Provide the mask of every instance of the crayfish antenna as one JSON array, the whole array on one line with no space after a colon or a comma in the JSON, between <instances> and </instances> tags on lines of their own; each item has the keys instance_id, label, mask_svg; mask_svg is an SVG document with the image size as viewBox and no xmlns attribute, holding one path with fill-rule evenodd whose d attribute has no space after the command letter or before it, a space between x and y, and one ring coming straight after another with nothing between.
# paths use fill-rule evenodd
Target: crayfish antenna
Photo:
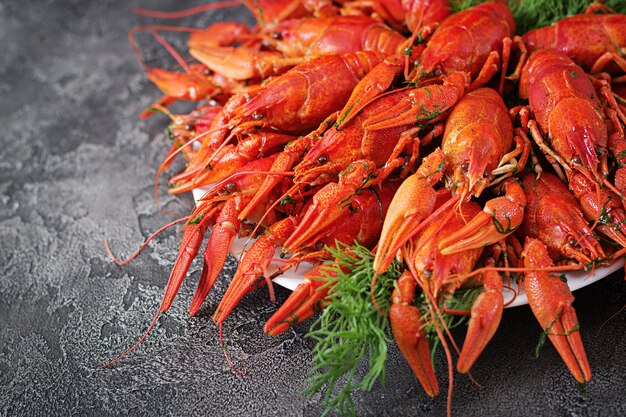
<instances>
[{"instance_id":1,"label":"crayfish antenna","mask_svg":"<svg viewBox=\"0 0 626 417\"><path fill-rule=\"evenodd\" d=\"M238 376L242 377L247 375L247 369L242 355L241 359L243 371L239 371L235 368L233 363L228 354L223 338L223 325L219 323L219 342L225 357L228 363L231 370Z\"/></svg>"},{"instance_id":2,"label":"crayfish antenna","mask_svg":"<svg viewBox=\"0 0 626 417\"><path fill-rule=\"evenodd\" d=\"M114 364L129 354L133 351L145 340L152 329L154 328L161 313L160 308L156 313L153 319L148 328L142 336L133 346L123 353L115 358L111 361L101 366L100 369L104 369Z\"/></svg>"},{"instance_id":3,"label":"crayfish antenna","mask_svg":"<svg viewBox=\"0 0 626 417\"><path fill-rule=\"evenodd\" d=\"M152 240L159 234L174 225L188 220L190 216L186 216L175 220L167 224L159 229L147 238L137 251L135 253L125 260L119 260L112 252L108 242L105 238L104 242L105 248L109 256L113 261L115 263L120 266L124 265L135 259L148 244Z\"/></svg>"},{"instance_id":4,"label":"crayfish antenna","mask_svg":"<svg viewBox=\"0 0 626 417\"><path fill-rule=\"evenodd\" d=\"M158 193L159 177L161 173L167 169L177 155L187 148L193 145L193 143L201 139L205 136L211 132L209 131L200 134L181 146L171 150L170 151L159 167L155 175L155 182L154 191L155 203L158 209ZM174 143L173 147L177 145Z\"/></svg>"},{"instance_id":5,"label":"crayfish antenna","mask_svg":"<svg viewBox=\"0 0 626 417\"><path fill-rule=\"evenodd\" d=\"M147 330L137 342L129 349L108 363L100 367L103 368L109 367L136 349L147 337L156 324L161 313L168 310L181 284L192 261L195 256L202 241L204 231L200 228L205 227L202 223L186 228L176 264L171 273L162 302ZM105 245L109 254L120 266L135 258L139 253L148 243L153 238L160 232L173 225L189 219L189 217L184 217L168 224L160 229L152 235L149 238L135 254L125 261L118 261L112 254L105 239Z\"/></svg>"},{"instance_id":6,"label":"crayfish antenna","mask_svg":"<svg viewBox=\"0 0 626 417\"><path fill-rule=\"evenodd\" d=\"M167 12L148 9L140 7L134 7L130 10L135 14L146 17L161 19L177 19L186 17L205 12L231 7L235 7L241 4L237 1L224 1L193 7L188 9L172 12Z\"/></svg>"}]
</instances>

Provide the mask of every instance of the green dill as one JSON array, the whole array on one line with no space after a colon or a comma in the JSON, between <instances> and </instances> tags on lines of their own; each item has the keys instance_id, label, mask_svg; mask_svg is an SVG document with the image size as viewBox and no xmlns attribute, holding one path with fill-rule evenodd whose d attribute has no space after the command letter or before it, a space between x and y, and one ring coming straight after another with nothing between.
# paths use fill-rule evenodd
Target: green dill
<instances>
[{"instance_id":1,"label":"green dill","mask_svg":"<svg viewBox=\"0 0 626 417\"><path fill-rule=\"evenodd\" d=\"M279 205L281 206L285 206L288 204L295 204L296 202L296 200L295 200L288 195L287 195L282 199L280 200Z\"/></svg>"},{"instance_id":2,"label":"green dill","mask_svg":"<svg viewBox=\"0 0 626 417\"><path fill-rule=\"evenodd\" d=\"M488 0L451 0L450 3L451 9L453 13L456 13L467 9L481 3L482 3Z\"/></svg>"},{"instance_id":3,"label":"green dill","mask_svg":"<svg viewBox=\"0 0 626 417\"><path fill-rule=\"evenodd\" d=\"M440 115L442 112L438 111L435 109L431 110L433 111L428 110L424 104L421 104L420 107L421 112L416 115L416 122L420 122L432 120L433 119ZM430 90L428 93L430 94ZM419 116L423 116L423 118L421 117Z\"/></svg>"},{"instance_id":4,"label":"green dill","mask_svg":"<svg viewBox=\"0 0 626 417\"><path fill-rule=\"evenodd\" d=\"M602 235L590 235L590 237L594 239L598 239L601 243L606 244L606 245L615 247L616 249L620 249L623 247L618 243L616 242L611 239L607 238ZM620 231L616 224L615 229L616 230Z\"/></svg>"},{"instance_id":5,"label":"green dill","mask_svg":"<svg viewBox=\"0 0 626 417\"><path fill-rule=\"evenodd\" d=\"M492 220L496 229L498 233L503 234L509 234L516 230L518 226L512 227L511 226L511 220L508 214L506 213L505 212L505 217L507 221L507 226L505 227L502 222L499 221L496 216L496 211L495 208L492 214Z\"/></svg>"},{"instance_id":6,"label":"green dill","mask_svg":"<svg viewBox=\"0 0 626 417\"><path fill-rule=\"evenodd\" d=\"M606 205L608 204L608 199L603 203L598 220L598 225L601 225L614 226L613 222L609 213L606 209Z\"/></svg>"},{"instance_id":7,"label":"green dill","mask_svg":"<svg viewBox=\"0 0 626 417\"><path fill-rule=\"evenodd\" d=\"M464 289L460 289L452 293L445 294L438 307L442 314L443 324L438 315L429 313L432 308L428 302L426 295L422 293L419 298L418 307L422 316L425 320L425 325L423 331L430 342L431 350L431 357L434 357L435 352L440 343L439 335L436 330L435 323L426 318L435 316L439 326L451 329L466 324L469 319L469 315L463 315L446 313L446 311L470 311L473 304L478 295L483 291L483 286Z\"/></svg>"},{"instance_id":8,"label":"green dill","mask_svg":"<svg viewBox=\"0 0 626 417\"><path fill-rule=\"evenodd\" d=\"M591 260L590 262L583 265L585 271L589 271L594 269L598 267L598 266L602 266L613 261L614 260L610 257L602 257Z\"/></svg>"},{"instance_id":9,"label":"green dill","mask_svg":"<svg viewBox=\"0 0 626 417\"><path fill-rule=\"evenodd\" d=\"M409 46L402 51L403 55L408 55L409 57L412 53L413 46L411 45Z\"/></svg>"},{"instance_id":10,"label":"green dill","mask_svg":"<svg viewBox=\"0 0 626 417\"><path fill-rule=\"evenodd\" d=\"M386 374L385 367L388 345L391 340L391 330L388 318L380 315L371 302L370 286L374 273L372 266L373 254L367 249L359 245L349 247L338 243L335 248L327 248L336 261L328 263L330 268L339 272L337 277L321 277L331 289L326 301L327 307L311 327L306 336L316 342L313 352L312 367L305 393L311 396L320 391L325 390L323 402L326 407L323 416L336 409L343 414L355 414L352 393L356 391L370 391L378 380L384 383ZM374 292L378 305L384 313L390 309L390 297L393 290L393 282L401 273L398 262L394 262L387 272L378 277ZM367 356L369 360L369 367L365 375L357 375L358 366ZM348 268L349 272L344 272L341 268Z\"/></svg>"},{"instance_id":11,"label":"green dill","mask_svg":"<svg viewBox=\"0 0 626 417\"><path fill-rule=\"evenodd\" d=\"M326 408L322 415L326 415L334 410L345 415L355 415L352 394L358 391L370 391L379 379L384 385L386 374L385 366L389 344L393 338L389 319L378 312L372 303L370 287L374 275L373 264L374 255L367 249L357 243L352 247L338 242L335 248L325 247L335 260L326 264L329 269L322 269L319 279L325 281L322 288L330 288L328 297L324 301L325 308L319 318L314 322L306 336L314 341L313 357L305 394L311 396L323 392L323 403ZM424 331L430 342L433 354L440 342L433 319L438 321L440 327L454 328L467 323L470 316L458 313L469 312L478 295L484 290L479 286L444 294L438 305L443 321L436 314L432 314L432 307L423 293L416 296L415 306L420 309L425 320ZM380 310L387 314L391 305L391 295L402 270L401 264L395 260L385 273L378 277L374 290L374 296ZM365 360L369 361L365 372L359 372L359 366Z\"/></svg>"},{"instance_id":12,"label":"green dill","mask_svg":"<svg viewBox=\"0 0 626 417\"><path fill-rule=\"evenodd\" d=\"M616 93L612 93L612 94L615 99L619 104L626 105L626 99L623 98L617 94Z\"/></svg>"},{"instance_id":13,"label":"green dill","mask_svg":"<svg viewBox=\"0 0 626 417\"><path fill-rule=\"evenodd\" d=\"M424 31L420 30L417 35L415 40L417 44L425 43L426 39L423 34L423 32Z\"/></svg>"},{"instance_id":14,"label":"green dill","mask_svg":"<svg viewBox=\"0 0 626 417\"><path fill-rule=\"evenodd\" d=\"M195 224L193 225L200 223L200 222L203 218L204 217L204 213L202 212L197 215L191 220L190 219L189 224Z\"/></svg>"},{"instance_id":15,"label":"green dill","mask_svg":"<svg viewBox=\"0 0 626 417\"><path fill-rule=\"evenodd\" d=\"M566 331L562 333L555 333L550 331L554 325L560 318L564 310L562 308L550 323L542 332L539 337L538 342L536 346L533 358L538 358L540 351L544 346L548 336L553 335L567 336L577 331L579 331L580 327L578 323L571 329Z\"/></svg>"},{"instance_id":16,"label":"green dill","mask_svg":"<svg viewBox=\"0 0 626 417\"><path fill-rule=\"evenodd\" d=\"M558 20L571 15L584 13L593 0L511 0L509 4L515 20L518 34L522 34L534 29L550 25ZM454 12L458 12L486 1L487 0L451 0L451 7ZM626 2L623 0L606 0L605 5L618 13L626 14Z\"/></svg>"}]
</instances>

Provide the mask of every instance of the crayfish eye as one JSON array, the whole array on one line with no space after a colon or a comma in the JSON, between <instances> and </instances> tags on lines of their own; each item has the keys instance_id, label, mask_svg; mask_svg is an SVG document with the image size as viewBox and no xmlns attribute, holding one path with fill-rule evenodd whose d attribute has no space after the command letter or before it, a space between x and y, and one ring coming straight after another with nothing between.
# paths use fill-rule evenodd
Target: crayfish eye
<instances>
[{"instance_id":1,"label":"crayfish eye","mask_svg":"<svg viewBox=\"0 0 626 417\"><path fill-rule=\"evenodd\" d=\"M191 123L187 123L185 126L185 130L188 131L192 131L194 129L194 125Z\"/></svg>"},{"instance_id":2,"label":"crayfish eye","mask_svg":"<svg viewBox=\"0 0 626 417\"><path fill-rule=\"evenodd\" d=\"M465 162L461 164L461 168L465 171L467 171L469 167L469 164L466 162Z\"/></svg>"},{"instance_id":3,"label":"crayfish eye","mask_svg":"<svg viewBox=\"0 0 626 417\"><path fill-rule=\"evenodd\" d=\"M487 171L486 170L483 174L483 178L487 178L489 176L489 172Z\"/></svg>"},{"instance_id":4,"label":"crayfish eye","mask_svg":"<svg viewBox=\"0 0 626 417\"><path fill-rule=\"evenodd\" d=\"M256 112L252 114L252 119L256 121L263 119L263 115L259 113Z\"/></svg>"},{"instance_id":5,"label":"crayfish eye","mask_svg":"<svg viewBox=\"0 0 626 417\"><path fill-rule=\"evenodd\" d=\"M427 269L423 271L423 275L427 278L433 277L432 276L433 272L434 271L430 270Z\"/></svg>"},{"instance_id":6,"label":"crayfish eye","mask_svg":"<svg viewBox=\"0 0 626 417\"><path fill-rule=\"evenodd\" d=\"M582 162L580 157L578 156L576 156L572 158L572 162L575 164L581 164L581 162Z\"/></svg>"},{"instance_id":7,"label":"crayfish eye","mask_svg":"<svg viewBox=\"0 0 626 417\"><path fill-rule=\"evenodd\" d=\"M321 242L317 242L314 247L315 247L316 252L317 251L322 250L324 248L324 244Z\"/></svg>"},{"instance_id":8,"label":"crayfish eye","mask_svg":"<svg viewBox=\"0 0 626 417\"><path fill-rule=\"evenodd\" d=\"M576 244L576 240L572 238L573 239L568 240L570 241L568 242L570 246L575 246Z\"/></svg>"},{"instance_id":9,"label":"crayfish eye","mask_svg":"<svg viewBox=\"0 0 626 417\"><path fill-rule=\"evenodd\" d=\"M317 158L318 165L319 164L321 165L326 163L327 161L328 163L328 157L324 155L323 155Z\"/></svg>"},{"instance_id":10,"label":"crayfish eye","mask_svg":"<svg viewBox=\"0 0 626 417\"><path fill-rule=\"evenodd\" d=\"M208 68L205 68L203 71L203 75L208 76L212 75L212 71Z\"/></svg>"},{"instance_id":11,"label":"crayfish eye","mask_svg":"<svg viewBox=\"0 0 626 417\"><path fill-rule=\"evenodd\" d=\"M230 182L225 185L226 192L232 193L237 190L237 185L233 182Z\"/></svg>"},{"instance_id":12,"label":"crayfish eye","mask_svg":"<svg viewBox=\"0 0 626 417\"><path fill-rule=\"evenodd\" d=\"M272 38L279 41L283 39L282 33L278 32L275 32L271 34Z\"/></svg>"}]
</instances>

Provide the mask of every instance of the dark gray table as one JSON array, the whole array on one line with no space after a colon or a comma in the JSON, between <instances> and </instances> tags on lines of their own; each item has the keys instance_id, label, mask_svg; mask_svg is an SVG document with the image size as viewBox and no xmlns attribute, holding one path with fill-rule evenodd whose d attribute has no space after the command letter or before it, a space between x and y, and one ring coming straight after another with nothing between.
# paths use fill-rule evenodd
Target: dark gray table
<instances>
[{"instance_id":1,"label":"dark gray table","mask_svg":"<svg viewBox=\"0 0 626 417\"><path fill-rule=\"evenodd\" d=\"M190 196L170 197L161 189L163 211L155 207L152 191L155 169L167 151L163 116L140 122L136 117L158 94L146 79L125 38L131 26L152 20L133 16L124 1L52 1L40 4L1 0L0 5L0 315L0 415L318 415L322 411L319 395L309 400L300 395L311 356L309 342L303 338L306 325L275 339L262 334L262 325L275 309L264 290L245 299L225 325L226 344L234 360L243 355L249 372L244 378L233 374L225 361L211 316L235 267L232 259L198 317L190 319L186 313L201 265L195 264L169 315L162 317L147 341L119 364L102 371L99 367L134 343L147 326L158 304L181 237L173 231L166 232L135 261L122 269L109 261L101 241L108 237L119 254L130 254L149 233L192 208ZM530 359L540 330L527 306L506 311L498 333L475 367L474 376L484 387L479 389L464 376L455 377L454 416L551 415L626 415L626 313L606 321L626 303L626 286L621 272L576 293L576 305L594 378L582 394L551 346L546 346L538 359ZM432 400L425 395L396 350L392 348L387 385L357 398L358 415L444 415L446 394ZM150 66L173 62L147 35L141 39ZM153 3L146 1L141 5L173 11L182 7L174 1ZM435 358L442 387L447 385L444 357L441 353ZM183 24L200 25L211 17L204 15L182 20ZM289 294L278 290L279 302Z\"/></svg>"}]
</instances>

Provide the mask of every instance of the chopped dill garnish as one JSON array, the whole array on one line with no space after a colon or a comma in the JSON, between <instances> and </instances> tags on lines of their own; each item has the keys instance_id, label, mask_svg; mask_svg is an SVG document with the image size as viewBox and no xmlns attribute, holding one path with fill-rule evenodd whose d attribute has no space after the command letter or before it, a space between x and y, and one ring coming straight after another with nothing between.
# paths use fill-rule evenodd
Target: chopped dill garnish
<instances>
[{"instance_id":1,"label":"chopped dill garnish","mask_svg":"<svg viewBox=\"0 0 626 417\"><path fill-rule=\"evenodd\" d=\"M536 346L533 358L538 358L541 350L550 335L556 335L567 336L575 332L579 331L580 327L578 322L573 328L562 333L557 333L550 331L554 325L560 318L564 310L562 308L550 323L547 328L544 329L540 335L538 342Z\"/></svg>"},{"instance_id":2,"label":"chopped dill garnish","mask_svg":"<svg viewBox=\"0 0 626 417\"><path fill-rule=\"evenodd\" d=\"M204 214L205 213L201 212L199 214L195 216L192 220L189 221L189 224L194 224L192 225L198 224L200 223L204 216Z\"/></svg>"}]
</instances>

